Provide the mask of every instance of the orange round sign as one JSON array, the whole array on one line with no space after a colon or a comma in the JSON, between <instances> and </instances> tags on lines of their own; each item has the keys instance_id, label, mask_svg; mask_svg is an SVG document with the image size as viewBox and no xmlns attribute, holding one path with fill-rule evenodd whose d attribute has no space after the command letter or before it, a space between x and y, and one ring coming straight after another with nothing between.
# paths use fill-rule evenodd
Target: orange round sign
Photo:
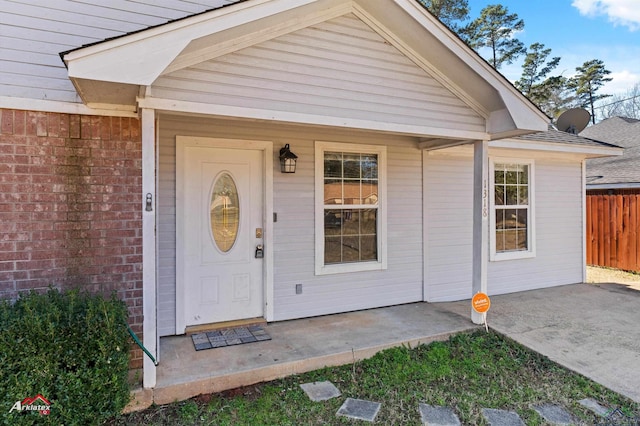
<instances>
[{"instance_id":1,"label":"orange round sign","mask_svg":"<svg viewBox=\"0 0 640 426\"><path fill-rule=\"evenodd\" d=\"M479 292L474 295L472 299L472 307L476 312L480 313L484 313L488 311L491 305L490 298L484 293Z\"/></svg>"}]
</instances>

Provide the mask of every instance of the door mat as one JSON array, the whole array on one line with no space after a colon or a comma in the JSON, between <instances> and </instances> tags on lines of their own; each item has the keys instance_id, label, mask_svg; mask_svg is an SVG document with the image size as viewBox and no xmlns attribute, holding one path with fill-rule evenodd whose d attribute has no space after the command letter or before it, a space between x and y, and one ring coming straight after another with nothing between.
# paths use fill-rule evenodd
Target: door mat
<instances>
[{"instance_id":1,"label":"door mat","mask_svg":"<svg viewBox=\"0 0 640 426\"><path fill-rule=\"evenodd\" d=\"M271 338L265 330L261 326L255 325L198 333L191 336L196 351L237 345L254 342L271 340Z\"/></svg>"}]
</instances>

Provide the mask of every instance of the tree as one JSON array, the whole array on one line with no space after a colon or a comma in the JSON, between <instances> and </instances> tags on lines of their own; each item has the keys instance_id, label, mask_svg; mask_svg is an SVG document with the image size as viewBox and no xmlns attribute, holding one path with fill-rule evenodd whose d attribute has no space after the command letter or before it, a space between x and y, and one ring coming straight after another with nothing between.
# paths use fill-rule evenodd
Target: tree
<instances>
[{"instance_id":1,"label":"tree","mask_svg":"<svg viewBox=\"0 0 640 426\"><path fill-rule=\"evenodd\" d=\"M469 9L468 0L417 0L421 4L443 23L453 31L457 32L461 29L456 22L459 21L466 21L469 17Z\"/></svg>"},{"instance_id":2,"label":"tree","mask_svg":"<svg viewBox=\"0 0 640 426\"><path fill-rule=\"evenodd\" d=\"M574 106L576 97L574 93L567 86L568 78L561 76L548 77L536 90L538 90L545 95L535 94L532 95L532 101L543 111L549 116L555 118L564 111Z\"/></svg>"},{"instance_id":3,"label":"tree","mask_svg":"<svg viewBox=\"0 0 640 426\"><path fill-rule=\"evenodd\" d=\"M547 60L551 52L550 48L545 49L543 43L533 43L529 48L522 67L523 71L521 78L515 84L518 89L524 94L528 96L547 78L547 75L557 67L561 58L555 57L548 61Z\"/></svg>"},{"instance_id":4,"label":"tree","mask_svg":"<svg viewBox=\"0 0 640 426\"><path fill-rule=\"evenodd\" d=\"M522 76L514 85L534 103L549 115L553 116L556 112L557 107L556 102L560 103L564 103L565 96L561 96L563 86L566 84L566 80L559 76L547 77L549 73L557 67L561 57L553 57L550 61L548 58L551 52L550 48L545 49L544 44L539 43L535 43L530 46L522 67L523 69Z\"/></svg>"},{"instance_id":5,"label":"tree","mask_svg":"<svg viewBox=\"0 0 640 426\"><path fill-rule=\"evenodd\" d=\"M526 52L524 44L515 37L516 33L523 30L524 26L524 21L518 18L517 14L509 14L507 8L499 4L497 5L489 5L482 9L480 17L471 22L468 26L461 30L463 38L468 42L471 47L477 50L487 46L491 51L491 55L489 61L495 69L499 69L503 64L510 64L521 55Z\"/></svg>"},{"instance_id":6,"label":"tree","mask_svg":"<svg viewBox=\"0 0 640 426\"><path fill-rule=\"evenodd\" d=\"M575 91L579 106L585 108L590 108L592 119L592 123L595 124L595 110L594 106L597 101L605 98L611 96L606 94L595 94L606 82L612 81L612 78L606 76L611 72L605 68L603 61L597 59L593 59L576 68L577 74L568 80L568 87Z\"/></svg>"},{"instance_id":7,"label":"tree","mask_svg":"<svg viewBox=\"0 0 640 426\"><path fill-rule=\"evenodd\" d=\"M607 103L595 108L601 110L601 116L603 119L616 116L629 118L640 119L640 83L636 83L633 87L622 94L614 95Z\"/></svg>"}]
</instances>

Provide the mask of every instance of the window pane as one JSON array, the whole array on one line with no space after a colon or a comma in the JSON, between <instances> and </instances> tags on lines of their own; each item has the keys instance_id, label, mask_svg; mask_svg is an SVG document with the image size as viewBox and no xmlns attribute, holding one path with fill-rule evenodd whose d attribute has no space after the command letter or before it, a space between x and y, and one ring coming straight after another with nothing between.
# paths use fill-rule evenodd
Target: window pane
<instances>
[{"instance_id":1,"label":"window pane","mask_svg":"<svg viewBox=\"0 0 640 426\"><path fill-rule=\"evenodd\" d=\"M528 187L526 186L519 186L518 189L518 205L528 205Z\"/></svg>"},{"instance_id":2,"label":"window pane","mask_svg":"<svg viewBox=\"0 0 640 426\"><path fill-rule=\"evenodd\" d=\"M498 230L496 230L496 250L497 252L501 252L505 251L504 235L504 231Z\"/></svg>"},{"instance_id":3,"label":"window pane","mask_svg":"<svg viewBox=\"0 0 640 426\"><path fill-rule=\"evenodd\" d=\"M331 264L340 263L342 260L341 237L325 237L325 251L324 256L325 264Z\"/></svg>"},{"instance_id":4,"label":"window pane","mask_svg":"<svg viewBox=\"0 0 640 426\"><path fill-rule=\"evenodd\" d=\"M377 239L375 235L365 235L361 237L361 261L374 261L378 259L377 252Z\"/></svg>"},{"instance_id":5,"label":"window pane","mask_svg":"<svg viewBox=\"0 0 640 426\"><path fill-rule=\"evenodd\" d=\"M496 230L504 230L505 228L505 211L502 209L497 209L496 212Z\"/></svg>"},{"instance_id":6,"label":"window pane","mask_svg":"<svg viewBox=\"0 0 640 426\"><path fill-rule=\"evenodd\" d=\"M506 166L510 169L506 171L505 182L505 183L510 184L517 184L517 178L518 174L517 173L514 169L516 167L512 166Z\"/></svg>"},{"instance_id":7,"label":"window pane","mask_svg":"<svg viewBox=\"0 0 640 426\"><path fill-rule=\"evenodd\" d=\"M343 153L344 161L344 178L348 179L349 178L355 178L359 179L361 176L361 169L360 156L361 155L357 154Z\"/></svg>"},{"instance_id":8,"label":"window pane","mask_svg":"<svg viewBox=\"0 0 640 426\"><path fill-rule=\"evenodd\" d=\"M518 209L517 212L517 218L518 228L527 228L527 220L528 218L527 209Z\"/></svg>"},{"instance_id":9,"label":"window pane","mask_svg":"<svg viewBox=\"0 0 640 426\"><path fill-rule=\"evenodd\" d=\"M341 210L325 210L324 221L325 236L341 235L342 231Z\"/></svg>"},{"instance_id":10,"label":"window pane","mask_svg":"<svg viewBox=\"0 0 640 426\"><path fill-rule=\"evenodd\" d=\"M505 187L502 185L496 185L495 188L495 205L504 205L505 203Z\"/></svg>"},{"instance_id":11,"label":"window pane","mask_svg":"<svg viewBox=\"0 0 640 426\"><path fill-rule=\"evenodd\" d=\"M520 250L527 250L527 231L528 230L525 229L516 231L517 233L517 240L515 249Z\"/></svg>"},{"instance_id":12,"label":"window pane","mask_svg":"<svg viewBox=\"0 0 640 426\"><path fill-rule=\"evenodd\" d=\"M342 235L360 235L360 210L342 210Z\"/></svg>"},{"instance_id":13,"label":"window pane","mask_svg":"<svg viewBox=\"0 0 640 426\"><path fill-rule=\"evenodd\" d=\"M330 152L326 152L324 156L324 174L325 178L330 177L342 177L342 153Z\"/></svg>"},{"instance_id":14,"label":"window pane","mask_svg":"<svg viewBox=\"0 0 640 426\"><path fill-rule=\"evenodd\" d=\"M517 186L513 186L509 185L506 188L506 205L517 205L517 195L518 193Z\"/></svg>"},{"instance_id":15,"label":"window pane","mask_svg":"<svg viewBox=\"0 0 640 426\"><path fill-rule=\"evenodd\" d=\"M362 178L367 179L378 179L378 156L371 154L361 154L362 168Z\"/></svg>"},{"instance_id":16,"label":"window pane","mask_svg":"<svg viewBox=\"0 0 640 426\"><path fill-rule=\"evenodd\" d=\"M360 233L368 235L375 235L377 230L377 209L367 209L365 210L361 210L360 215Z\"/></svg>"},{"instance_id":17,"label":"window pane","mask_svg":"<svg viewBox=\"0 0 640 426\"><path fill-rule=\"evenodd\" d=\"M342 184L342 180L330 179L325 179L324 186L324 204L328 205L339 204L337 205L343 204Z\"/></svg>"},{"instance_id":18,"label":"window pane","mask_svg":"<svg viewBox=\"0 0 640 426\"><path fill-rule=\"evenodd\" d=\"M344 190L344 204L360 204L360 181L345 181L343 186Z\"/></svg>"},{"instance_id":19,"label":"window pane","mask_svg":"<svg viewBox=\"0 0 640 426\"><path fill-rule=\"evenodd\" d=\"M213 186L210 207L210 228L215 242L218 248L223 252L229 252L235 243L238 235L240 211L239 208L239 198L236 185L231 175L227 173L223 173L214 183Z\"/></svg>"},{"instance_id":20,"label":"window pane","mask_svg":"<svg viewBox=\"0 0 640 426\"><path fill-rule=\"evenodd\" d=\"M515 209L505 209L504 212L505 217L504 220L504 229L514 229L518 228L517 215L517 210Z\"/></svg>"},{"instance_id":21,"label":"window pane","mask_svg":"<svg viewBox=\"0 0 640 426\"><path fill-rule=\"evenodd\" d=\"M342 242L342 262L356 262L360 260L359 236L344 236Z\"/></svg>"},{"instance_id":22,"label":"window pane","mask_svg":"<svg viewBox=\"0 0 640 426\"><path fill-rule=\"evenodd\" d=\"M494 175L494 179L496 184L503 184L504 182L504 173L503 166L496 163L495 168Z\"/></svg>"},{"instance_id":23,"label":"window pane","mask_svg":"<svg viewBox=\"0 0 640 426\"><path fill-rule=\"evenodd\" d=\"M363 181L361 191L361 204L365 204L378 205L378 181Z\"/></svg>"},{"instance_id":24,"label":"window pane","mask_svg":"<svg viewBox=\"0 0 640 426\"><path fill-rule=\"evenodd\" d=\"M518 175L518 183L521 184L528 184L528 172L529 166L527 165L521 165L520 168L521 170Z\"/></svg>"}]
</instances>

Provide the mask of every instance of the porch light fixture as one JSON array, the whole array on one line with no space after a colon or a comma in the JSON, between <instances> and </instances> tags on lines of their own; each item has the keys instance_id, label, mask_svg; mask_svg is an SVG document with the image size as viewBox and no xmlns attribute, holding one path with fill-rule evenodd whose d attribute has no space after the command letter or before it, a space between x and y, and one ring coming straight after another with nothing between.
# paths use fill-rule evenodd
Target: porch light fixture
<instances>
[{"instance_id":1,"label":"porch light fixture","mask_svg":"<svg viewBox=\"0 0 640 426\"><path fill-rule=\"evenodd\" d=\"M295 173L296 169L297 155L291 152L289 144L286 144L282 149L281 147L279 156L281 168L281 173Z\"/></svg>"}]
</instances>

